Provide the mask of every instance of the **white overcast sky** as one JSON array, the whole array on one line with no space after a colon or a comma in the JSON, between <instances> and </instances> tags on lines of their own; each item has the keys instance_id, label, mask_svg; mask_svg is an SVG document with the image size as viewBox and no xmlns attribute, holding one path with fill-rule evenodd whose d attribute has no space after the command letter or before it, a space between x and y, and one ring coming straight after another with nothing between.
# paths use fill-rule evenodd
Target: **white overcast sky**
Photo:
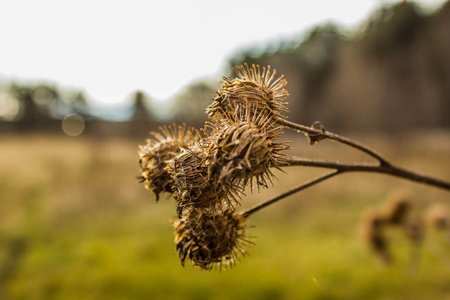
<instances>
[{"instance_id":1,"label":"white overcast sky","mask_svg":"<svg viewBox=\"0 0 450 300\"><path fill-rule=\"evenodd\" d=\"M64 87L83 90L89 99L98 104L116 104L124 101L135 89L143 90L156 100L163 100L172 96L184 86L197 79L213 76L220 80L227 58L238 50L246 46L262 45L266 42L296 36L316 25L331 21L350 28L359 24L382 3L391 3L395 0L270 0L220 0L173 0L128 0L124 1L106 0L79 0L75 1L53 0L8 0L0 2L0 81L13 80L43 81ZM445 0L422 0L417 3L436 7Z\"/></svg>"}]
</instances>

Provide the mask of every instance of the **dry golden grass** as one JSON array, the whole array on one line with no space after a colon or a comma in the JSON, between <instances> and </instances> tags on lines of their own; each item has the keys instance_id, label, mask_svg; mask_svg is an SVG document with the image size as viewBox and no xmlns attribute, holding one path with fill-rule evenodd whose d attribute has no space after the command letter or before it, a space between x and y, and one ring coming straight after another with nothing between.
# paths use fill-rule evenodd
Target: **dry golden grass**
<instances>
[{"instance_id":1,"label":"dry golden grass","mask_svg":"<svg viewBox=\"0 0 450 300\"><path fill-rule=\"evenodd\" d=\"M444 262L449 253L446 249L437 256L425 246L415 274L406 272L409 267L408 247L400 243L391 248L399 264L384 270L359 239L357 233L360 219L364 212L378 206L387 195L395 190L406 190L411 196L415 208L422 209L433 203L450 200L446 191L383 175L352 173L335 178L299 193L257 213L249 219L249 234L257 237L254 246L246 250L252 255L243 257L235 269L216 274L180 266L173 243L174 233L168 219L176 219L175 201L163 199L157 205L153 195L139 183L138 145L146 141L114 138L96 139L81 136L76 138L61 136L32 135L0 137L0 260L13 262L10 273L0 283L0 287L13 299L71 299L82 297L86 299L136 299L155 298L194 299L214 297L218 289L222 290L221 300L240 295L244 298L264 299L327 298L378 299L403 296L412 299L444 297L449 294L448 281L450 270ZM369 140L360 139L403 167L443 178L450 178L450 149L447 136L424 143L419 139L390 140L380 137ZM270 198L291 187L320 174L323 170L301 167L288 167L287 173L275 172L278 178L269 189L261 188L261 192L247 190L242 202L243 209ZM326 140L310 147L302 135L290 135L285 138L293 141L295 155L331 158L337 157L343 161L365 158ZM23 242L22 257L11 254ZM232 291L223 291L224 281L235 287ZM399 141L398 151L393 145Z\"/></svg>"}]
</instances>

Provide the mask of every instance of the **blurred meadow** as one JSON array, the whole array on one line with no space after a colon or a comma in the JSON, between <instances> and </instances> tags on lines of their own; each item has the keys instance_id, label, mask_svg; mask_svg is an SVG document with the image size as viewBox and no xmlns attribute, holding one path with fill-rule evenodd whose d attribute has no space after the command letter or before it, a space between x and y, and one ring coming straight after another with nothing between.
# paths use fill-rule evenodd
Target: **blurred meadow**
<instances>
[{"instance_id":1,"label":"blurred meadow","mask_svg":"<svg viewBox=\"0 0 450 300\"><path fill-rule=\"evenodd\" d=\"M46 83L32 83L12 80L0 82L0 299L62 299L109 299L450 299L450 234L425 226L423 243L413 244L398 227L385 230L394 262L385 265L362 240L361 223L368 212L381 208L393 193L404 193L412 203L412 213L423 221L431 205L438 203L449 205L450 195L448 191L398 178L368 173L349 173L331 179L293 195L252 215L248 221L252 244L234 267L221 271L202 271L187 264L182 267L174 246L174 229L168 220L177 220L175 201L166 195L158 202L137 178L140 174L138 148L161 124L184 123L201 128L207 119L204 110L220 85L220 78L194 81L164 105L140 90L132 91L125 107L96 109L85 92ZM351 34L332 24L322 24L296 38L238 50L229 59L222 75L235 77L230 68L243 63L269 65L288 80L289 120L308 125L319 119L329 131L353 138L383 154L387 159L406 169L450 181L450 1L432 14L423 13L413 2L402 1L381 8L369 18L361 30ZM287 153L303 157L355 162L374 162L360 153L327 140L310 147L304 135L287 129L281 140L291 141L292 150ZM246 209L328 171L306 167L285 167L286 173L276 172L277 179L267 189L247 190L240 209Z\"/></svg>"},{"instance_id":2,"label":"blurred meadow","mask_svg":"<svg viewBox=\"0 0 450 300\"><path fill-rule=\"evenodd\" d=\"M2 299L296 299L447 299L450 295L450 243L427 234L422 246L416 249L397 231L388 232L395 261L391 266L384 266L369 250L360 238L359 229L362 217L366 211L380 206L390 192L402 190L410 194L416 211L421 214L432 202L448 201L448 192L386 176L354 173L335 178L288 198L254 215L248 222L254 227L249 229L255 244L247 249L249 254L230 270L220 272L199 270L188 266L182 267L174 249L174 234L169 219L175 220L175 202L171 199L162 199L157 205L153 195L137 182L138 166L137 146L143 140L109 138L101 140L89 137L72 138L62 135L35 135L0 137L2 152L0 159L1 229L1 266L0 279ZM382 137L366 137L364 141L405 167L444 178L450 178L450 140L448 135L430 137L444 142L423 142L415 136L403 140L400 147ZM319 174L318 170L292 166L285 174L279 173L273 187L251 194L249 190L242 206L248 207ZM334 156L342 160L365 159L332 143L325 142L309 147L302 135L291 135L295 154L309 156ZM436 241L440 247L436 253Z\"/></svg>"}]
</instances>

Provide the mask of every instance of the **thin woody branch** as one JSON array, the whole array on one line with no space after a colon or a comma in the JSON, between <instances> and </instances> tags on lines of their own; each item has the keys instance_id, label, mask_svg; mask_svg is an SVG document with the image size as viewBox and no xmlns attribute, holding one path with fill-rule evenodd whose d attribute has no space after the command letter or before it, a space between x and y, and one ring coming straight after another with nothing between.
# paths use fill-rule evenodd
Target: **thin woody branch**
<instances>
[{"instance_id":1,"label":"thin woody branch","mask_svg":"<svg viewBox=\"0 0 450 300\"><path fill-rule=\"evenodd\" d=\"M414 181L450 190L450 182L442 180L425 175L413 172L396 166L391 164L378 165L370 164L349 163L333 162L335 161L317 160L304 158L292 157L287 162L292 166L304 166L334 169L340 171L340 173L347 172L353 172L358 171L380 173L394 176Z\"/></svg>"},{"instance_id":2,"label":"thin woody branch","mask_svg":"<svg viewBox=\"0 0 450 300\"><path fill-rule=\"evenodd\" d=\"M327 131L323 128L319 129L291 122L284 119L281 119L277 121L280 125L303 132L309 136L307 137L314 137L313 141L319 141L326 138L333 140L356 149L376 159L380 163L375 165L369 164L352 163L348 164L337 162L299 158L292 157L290 161L287 161L292 165L297 165L335 169L342 172L357 171L373 172L386 174L399 177L449 190L450 190L450 182L413 172L394 165L375 151L364 145L348 138Z\"/></svg>"},{"instance_id":3,"label":"thin woody branch","mask_svg":"<svg viewBox=\"0 0 450 300\"><path fill-rule=\"evenodd\" d=\"M332 177L341 173L339 170L337 170L332 172L321 176L302 184L287 191L271 199L261 203L255 206L240 213L240 215L244 217L245 218L258 211L280 200L300 191L312 186Z\"/></svg>"},{"instance_id":4,"label":"thin woody branch","mask_svg":"<svg viewBox=\"0 0 450 300\"><path fill-rule=\"evenodd\" d=\"M379 154L375 152L375 151L364 145L345 137L329 132L324 129L316 129L312 127L299 124L283 119L276 121L281 125L285 126L285 127L300 131L309 135L312 135L316 137L317 141L321 139L327 138L349 146L361 151L365 153L379 161L381 165L389 165L389 162Z\"/></svg>"},{"instance_id":5,"label":"thin woody branch","mask_svg":"<svg viewBox=\"0 0 450 300\"><path fill-rule=\"evenodd\" d=\"M335 171L321 176L302 184L287 191L269 200L263 202L255 206L240 213L245 218L258 211L293 194L324 181L334 176L348 172L355 172L357 171L378 173L390 175L438 187L445 189L450 190L450 183L439 179L416 173L410 171L390 164L386 165L361 164L355 163L344 163L322 160L316 160L304 158L291 157L288 161L291 166L304 166L334 169Z\"/></svg>"}]
</instances>

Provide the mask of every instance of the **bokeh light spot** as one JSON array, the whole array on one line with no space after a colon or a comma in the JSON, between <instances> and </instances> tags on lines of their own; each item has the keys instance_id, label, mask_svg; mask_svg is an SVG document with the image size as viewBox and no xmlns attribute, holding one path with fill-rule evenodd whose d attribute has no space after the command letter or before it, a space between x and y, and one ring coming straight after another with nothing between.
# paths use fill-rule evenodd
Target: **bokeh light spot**
<instances>
[{"instance_id":1,"label":"bokeh light spot","mask_svg":"<svg viewBox=\"0 0 450 300\"><path fill-rule=\"evenodd\" d=\"M14 121L20 112L20 106L17 100L9 95L8 93L1 93L0 96L0 120L10 121Z\"/></svg>"},{"instance_id":2,"label":"bokeh light spot","mask_svg":"<svg viewBox=\"0 0 450 300\"><path fill-rule=\"evenodd\" d=\"M80 115L76 114L70 114L66 116L65 116L63 120L62 121L62 128L65 134L69 135L70 136L78 136L84 131L85 127L85 122L83 118Z\"/></svg>"}]
</instances>

